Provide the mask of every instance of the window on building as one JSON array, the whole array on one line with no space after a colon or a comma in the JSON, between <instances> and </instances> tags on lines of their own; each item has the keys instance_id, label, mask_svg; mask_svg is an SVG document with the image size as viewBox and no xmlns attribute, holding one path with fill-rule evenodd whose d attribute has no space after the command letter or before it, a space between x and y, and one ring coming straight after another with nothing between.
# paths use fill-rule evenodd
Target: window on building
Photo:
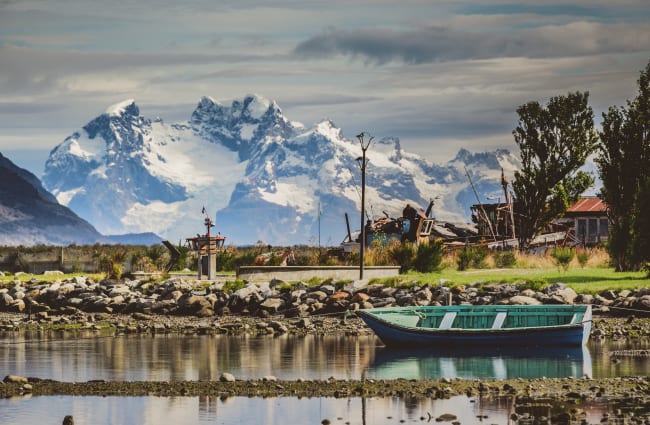
<instances>
[{"instance_id":1,"label":"window on building","mask_svg":"<svg viewBox=\"0 0 650 425\"><path fill-rule=\"evenodd\" d=\"M608 230L608 226L609 222L607 218L602 218L600 219L599 228L599 235L602 236L608 236L609 232Z\"/></svg>"},{"instance_id":2,"label":"window on building","mask_svg":"<svg viewBox=\"0 0 650 425\"><path fill-rule=\"evenodd\" d=\"M584 219L578 219L577 222L577 230L576 235L577 239L581 241L585 239L586 237L586 220Z\"/></svg>"}]
</instances>

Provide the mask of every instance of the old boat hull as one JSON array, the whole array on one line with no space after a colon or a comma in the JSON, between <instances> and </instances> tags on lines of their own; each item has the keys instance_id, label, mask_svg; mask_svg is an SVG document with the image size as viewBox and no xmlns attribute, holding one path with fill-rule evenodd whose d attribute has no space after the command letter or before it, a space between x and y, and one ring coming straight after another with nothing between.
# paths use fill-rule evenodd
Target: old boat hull
<instances>
[{"instance_id":1,"label":"old boat hull","mask_svg":"<svg viewBox=\"0 0 650 425\"><path fill-rule=\"evenodd\" d=\"M590 306L460 306L428 307L403 307L362 310L356 312L364 321L387 346L407 346L411 347L424 346L438 347L461 346L580 346L586 343L590 335L592 311ZM468 325L471 321L474 328L458 327L457 323ZM449 320L450 314L455 316Z\"/></svg>"}]
</instances>

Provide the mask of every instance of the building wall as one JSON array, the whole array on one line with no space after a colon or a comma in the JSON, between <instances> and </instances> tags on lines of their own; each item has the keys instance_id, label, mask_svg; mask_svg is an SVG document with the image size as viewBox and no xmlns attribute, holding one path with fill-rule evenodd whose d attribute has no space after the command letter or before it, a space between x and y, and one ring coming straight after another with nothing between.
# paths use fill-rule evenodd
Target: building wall
<instances>
[{"instance_id":1,"label":"building wall","mask_svg":"<svg viewBox=\"0 0 650 425\"><path fill-rule=\"evenodd\" d=\"M606 216L595 216L578 216L574 217L574 235L579 244L586 246L594 246L608 240L609 232L609 223Z\"/></svg>"}]
</instances>

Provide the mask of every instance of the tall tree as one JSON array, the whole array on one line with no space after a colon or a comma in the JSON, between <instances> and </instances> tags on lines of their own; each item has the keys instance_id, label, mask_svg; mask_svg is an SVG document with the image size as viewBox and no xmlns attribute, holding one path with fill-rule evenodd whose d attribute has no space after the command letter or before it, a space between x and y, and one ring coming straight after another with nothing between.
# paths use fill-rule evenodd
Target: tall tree
<instances>
[{"instance_id":1,"label":"tall tree","mask_svg":"<svg viewBox=\"0 0 650 425\"><path fill-rule=\"evenodd\" d=\"M610 234L608 248L616 270L621 271L638 270L650 257L650 61L638 80L638 96L633 100L627 102L627 107L611 107L603 116L602 129L600 133L599 155L596 160L603 184L601 196L608 206L608 215L610 222Z\"/></svg>"},{"instance_id":2,"label":"tall tree","mask_svg":"<svg viewBox=\"0 0 650 425\"><path fill-rule=\"evenodd\" d=\"M520 150L522 169L516 172L513 185L518 207L517 215L519 244L525 250L535 235L555 218L563 214L593 182L593 177L587 173L579 170L596 147L597 135L594 129L594 118L592 109L588 104L588 93L575 92L562 96L552 97L544 108L537 100L518 107L519 124L512 134Z\"/></svg>"}]
</instances>

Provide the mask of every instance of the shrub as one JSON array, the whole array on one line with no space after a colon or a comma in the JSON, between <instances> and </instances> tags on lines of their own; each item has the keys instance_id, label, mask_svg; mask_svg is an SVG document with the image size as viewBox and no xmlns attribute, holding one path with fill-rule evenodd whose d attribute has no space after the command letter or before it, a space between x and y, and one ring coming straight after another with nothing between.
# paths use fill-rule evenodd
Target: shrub
<instances>
[{"instance_id":1,"label":"shrub","mask_svg":"<svg viewBox=\"0 0 650 425\"><path fill-rule=\"evenodd\" d=\"M122 277L123 271L122 265L118 263L113 263L111 267L111 272L109 278L118 280Z\"/></svg>"},{"instance_id":2,"label":"shrub","mask_svg":"<svg viewBox=\"0 0 650 425\"><path fill-rule=\"evenodd\" d=\"M555 247L551 253L555 263L558 267L563 269L564 271L568 270L569 266L575 255L575 251L573 248L563 247Z\"/></svg>"},{"instance_id":3,"label":"shrub","mask_svg":"<svg viewBox=\"0 0 650 425\"><path fill-rule=\"evenodd\" d=\"M488 253L487 247L474 247L468 248L466 247L459 255L457 260L458 270L461 271L465 270L470 267L475 268L486 268L486 260Z\"/></svg>"},{"instance_id":4,"label":"shrub","mask_svg":"<svg viewBox=\"0 0 650 425\"><path fill-rule=\"evenodd\" d=\"M540 280L529 280L519 285L519 290L522 291L526 289L530 289L536 292L540 292L548 285L547 282Z\"/></svg>"},{"instance_id":5,"label":"shrub","mask_svg":"<svg viewBox=\"0 0 650 425\"><path fill-rule=\"evenodd\" d=\"M444 251L444 246L441 239L437 239L436 241L431 241L427 244L422 244L418 245L413 266L419 272L424 273L428 273L439 270Z\"/></svg>"},{"instance_id":6,"label":"shrub","mask_svg":"<svg viewBox=\"0 0 650 425\"><path fill-rule=\"evenodd\" d=\"M586 250L581 250L576 253L576 256L581 268L585 267L590 258L590 253Z\"/></svg>"},{"instance_id":7,"label":"shrub","mask_svg":"<svg viewBox=\"0 0 650 425\"><path fill-rule=\"evenodd\" d=\"M404 242L404 243L393 245L389 251L390 256L396 264L400 266L400 273L405 273L412 269L415 261L415 254L413 245L409 242Z\"/></svg>"},{"instance_id":8,"label":"shrub","mask_svg":"<svg viewBox=\"0 0 650 425\"><path fill-rule=\"evenodd\" d=\"M513 250L507 250L505 251L495 251L493 255L495 264L496 267L501 268L511 268L515 266L517 260L515 254Z\"/></svg>"},{"instance_id":9,"label":"shrub","mask_svg":"<svg viewBox=\"0 0 650 425\"><path fill-rule=\"evenodd\" d=\"M472 254L470 249L466 248L459 253L457 260L458 269L459 271L463 271L469 268L471 263Z\"/></svg>"}]
</instances>

